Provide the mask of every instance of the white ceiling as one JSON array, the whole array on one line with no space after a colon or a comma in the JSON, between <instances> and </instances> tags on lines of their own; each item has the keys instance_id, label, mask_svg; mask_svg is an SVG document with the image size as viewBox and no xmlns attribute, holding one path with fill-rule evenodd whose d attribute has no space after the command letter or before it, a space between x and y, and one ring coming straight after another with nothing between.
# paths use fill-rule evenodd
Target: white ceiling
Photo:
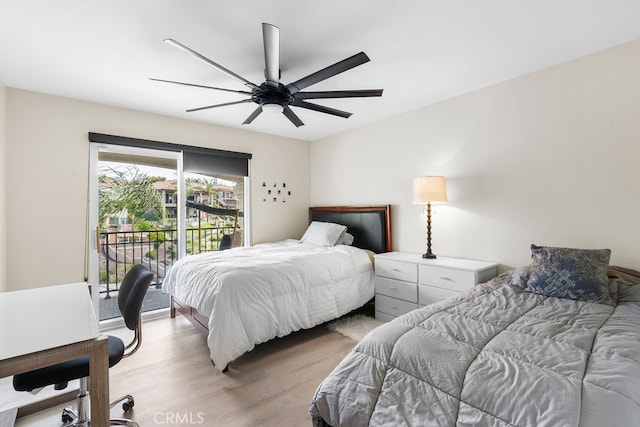
<instances>
[{"instance_id":1,"label":"white ceiling","mask_svg":"<svg viewBox=\"0 0 640 427\"><path fill-rule=\"evenodd\" d=\"M0 79L6 86L300 139L315 140L473 90L633 40L640 39L640 1L630 0L321 0L0 0ZM261 22L280 26L282 83L289 83L364 50L372 61L306 89L306 91L384 88L383 97L312 101L355 113L347 119L293 107L306 126L296 128L281 114L265 112L249 125L240 125L256 106L245 104L187 113L186 109L242 99L241 95L149 81L149 76L246 91L242 83L162 41L171 37L257 84L264 82L264 63Z\"/></svg>"}]
</instances>

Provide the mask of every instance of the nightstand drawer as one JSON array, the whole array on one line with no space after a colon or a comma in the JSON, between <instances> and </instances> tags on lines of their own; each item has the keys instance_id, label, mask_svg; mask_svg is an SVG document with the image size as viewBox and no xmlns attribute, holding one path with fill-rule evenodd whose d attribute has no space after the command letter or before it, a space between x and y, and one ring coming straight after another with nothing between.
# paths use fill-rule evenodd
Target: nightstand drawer
<instances>
[{"instance_id":1,"label":"nightstand drawer","mask_svg":"<svg viewBox=\"0 0 640 427\"><path fill-rule=\"evenodd\" d=\"M417 282L417 266L415 263L399 262L398 261L376 258L375 267L375 272L376 276L380 276L388 278L402 280L408 282Z\"/></svg>"},{"instance_id":2,"label":"nightstand drawer","mask_svg":"<svg viewBox=\"0 0 640 427\"><path fill-rule=\"evenodd\" d=\"M375 310L375 319L384 322L388 322L396 318L394 316Z\"/></svg>"},{"instance_id":3,"label":"nightstand drawer","mask_svg":"<svg viewBox=\"0 0 640 427\"><path fill-rule=\"evenodd\" d=\"M420 285L418 290L419 296L419 302L420 306L432 304L450 297L454 297L462 294L459 292L446 289L428 286L424 285Z\"/></svg>"},{"instance_id":4,"label":"nightstand drawer","mask_svg":"<svg viewBox=\"0 0 640 427\"><path fill-rule=\"evenodd\" d=\"M376 294L380 294L412 302L417 302L418 294L418 290L417 292L418 285L415 283L404 282L376 276L375 281L375 290Z\"/></svg>"},{"instance_id":5,"label":"nightstand drawer","mask_svg":"<svg viewBox=\"0 0 640 427\"><path fill-rule=\"evenodd\" d=\"M425 266L421 265L419 268L419 283L421 284L439 287L462 292L472 288L476 283L476 272L431 266Z\"/></svg>"},{"instance_id":6,"label":"nightstand drawer","mask_svg":"<svg viewBox=\"0 0 640 427\"><path fill-rule=\"evenodd\" d=\"M399 316L417 308L417 304L389 297L383 295L375 294L375 310L391 315L395 317Z\"/></svg>"}]
</instances>

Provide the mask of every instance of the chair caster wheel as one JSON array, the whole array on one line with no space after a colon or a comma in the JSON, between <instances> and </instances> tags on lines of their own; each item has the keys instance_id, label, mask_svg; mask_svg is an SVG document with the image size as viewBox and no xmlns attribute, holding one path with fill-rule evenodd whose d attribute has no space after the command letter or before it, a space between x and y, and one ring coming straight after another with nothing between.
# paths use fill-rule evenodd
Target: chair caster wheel
<instances>
[{"instance_id":1,"label":"chair caster wheel","mask_svg":"<svg viewBox=\"0 0 640 427\"><path fill-rule=\"evenodd\" d=\"M124 402L122 405L122 408L124 412L127 412L133 408L135 403L133 399L129 400L131 401Z\"/></svg>"},{"instance_id":2,"label":"chair caster wheel","mask_svg":"<svg viewBox=\"0 0 640 427\"><path fill-rule=\"evenodd\" d=\"M65 424L73 422L75 419L75 417L70 413L65 410L64 410L61 416L61 420L63 424Z\"/></svg>"}]
</instances>

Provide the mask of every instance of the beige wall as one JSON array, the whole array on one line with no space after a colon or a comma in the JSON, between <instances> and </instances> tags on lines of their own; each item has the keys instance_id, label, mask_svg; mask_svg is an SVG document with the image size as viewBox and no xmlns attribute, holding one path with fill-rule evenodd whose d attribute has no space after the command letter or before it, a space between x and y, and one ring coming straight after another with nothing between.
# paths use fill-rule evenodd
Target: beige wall
<instances>
[{"instance_id":1,"label":"beige wall","mask_svg":"<svg viewBox=\"0 0 640 427\"><path fill-rule=\"evenodd\" d=\"M433 250L438 255L497 261L505 268L529 263L530 243L589 248L612 248L612 264L640 269L640 40L455 98L311 144L311 204L351 204L392 203L394 243L395 250L424 253L426 245L426 222L421 207L411 204L412 178L423 175L442 175L447 176L449 203L437 207L433 218Z\"/></svg>"},{"instance_id":2,"label":"beige wall","mask_svg":"<svg viewBox=\"0 0 640 427\"><path fill-rule=\"evenodd\" d=\"M6 88L0 80L0 292L7 291L6 272L6 196L5 198L6 191L5 187L6 177L6 164L5 160L6 134Z\"/></svg>"},{"instance_id":3,"label":"beige wall","mask_svg":"<svg viewBox=\"0 0 640 427\"><path fill-rule=\"evenodd\" d=\"M6 189L7 249L7 289L18 289L83 280L85 273L85 253L89 148L87 132L95 132L252 153L251 163L254 243L301 236L307 224L309 200L309 143L301 141L139 112L15 89L7 88ZM258 185L263 181L286 182L294 192L287 203L265 203Z\"/></svg>"}]
</instances>

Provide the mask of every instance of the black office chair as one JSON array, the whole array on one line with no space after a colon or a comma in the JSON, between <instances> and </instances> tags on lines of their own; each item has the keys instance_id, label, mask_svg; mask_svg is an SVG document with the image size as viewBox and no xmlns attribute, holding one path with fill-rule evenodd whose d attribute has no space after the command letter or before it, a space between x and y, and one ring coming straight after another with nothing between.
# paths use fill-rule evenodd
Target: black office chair
<instances>
[{"instance_id":1,"label":"black office chair","mask_svg":"<svg viewBox=\"0 0 640 427\"><path fill-rule=\"evenodd\" d=\"M221 239L220 241L219 248L220 251L230 249L232 245L232 241L231 236L232 235L224 234Z\"/></svg>"},{"instance_id":2,"label":"black office chair","mask_svg":"<svg viewBox=\"0 0 640 427\"><path fill-rule=\"evenodd\" d=\"M88 390L89 360L88 356L16 375L12 378L15 391L30 391L50 385L59 390L66 388L70 380L80 379L79 392L77 396L77 409L70 407L65 408L62 415L63 426L87 426L89 421L88 411L89 405L87 399L89 395ZM142 338L141 331L141 309L144 298L153 278L153 273L146 267L142 265L134 265L126 274L120 286L118 294L118 305L127 327L135 332L132 340L126 347L120 338L113 336L108 336L109 367L115 366L123 357L127 357L134 353L140 346ZM110 409L123 401L122 407L125 412L129 411L135 404L132 395L125 395L110 403ZM138 423L122 418L110 419L110 424L138 427Z\"/></svg>"}]
</instances>

